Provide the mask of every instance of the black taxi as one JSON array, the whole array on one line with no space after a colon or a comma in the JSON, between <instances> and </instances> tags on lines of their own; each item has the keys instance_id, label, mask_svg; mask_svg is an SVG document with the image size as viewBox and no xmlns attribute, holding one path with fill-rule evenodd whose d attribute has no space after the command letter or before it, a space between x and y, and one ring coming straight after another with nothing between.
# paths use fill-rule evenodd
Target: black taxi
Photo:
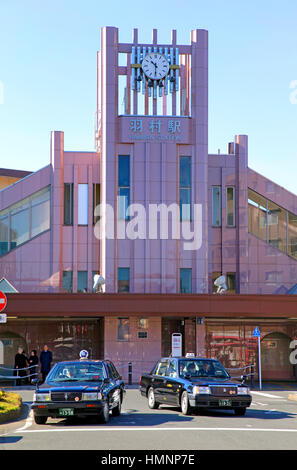
<instances>
[{"instance_id":1,"label":"black taxi","mask_svg":"<svg viewBox=\"0 0 297 470\"><path fill-rule=\"evenodd\" d=\"M241 381L234 381L218 360L193 357L171 357L160 359L153 369L150 374L143 374L140 380L140 393L148 399L148 406L153 409L158 407L163 404L177 406L181 408L182 413L186 415L191 413L194 409L207 408L229 410L234 410L235 414L239 416L243 416L250 405L252 400L249 389L244 383L244 376Z\"/></svg>"},{"instance_id":2,"label":"black taxi","mask_svg":"<svg viewBox=\"0 0 297 470\"><path fill-rule=\"evenodd\" d=\"M37 424L45 424L48 417L55 418L82 417L96 416L101 423L107 423L109 419L110 413L114 416L120 415L123 398L125 391L124 383L112 362L108 360L89 360L85 351L82 351L81 360L60 362L54 365L44 382L41 386L36 378L36 387L32 407L34 419Z\"/></svg>"}]
</instances>

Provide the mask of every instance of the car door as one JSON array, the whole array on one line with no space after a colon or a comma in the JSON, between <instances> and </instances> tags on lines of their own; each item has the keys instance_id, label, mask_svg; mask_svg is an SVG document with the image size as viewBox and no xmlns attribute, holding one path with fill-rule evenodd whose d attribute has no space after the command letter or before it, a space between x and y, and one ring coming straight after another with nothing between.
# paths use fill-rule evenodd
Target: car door
<instances>
[{"instance_id":1,"label":"car door","mask_svg":"<svg viewBox=\"0 0 297 470\"><path fill-rule=\"evenodd\" d=\"M156 401L160 403L164 403L164 390L166 379L167 364L167 360L161 360L158 364L153 375L151 380L154 391Z\"/></svg>"},{"instance_id":2,"label":"car door","mask_svg":"<svg viewBox=\"0 0 297 470\"><path fill-rule=\"evenodd\" d=\"M175 405L178 406L179 404L179 398L180 384L178 378L178 374L177 361L174 359L169 359L168 361L168 365L166 373L166 381L165 385L166 389L166 392L164 392L166 396L166 402L171 405Z\"/></svg>"}]
</instances>

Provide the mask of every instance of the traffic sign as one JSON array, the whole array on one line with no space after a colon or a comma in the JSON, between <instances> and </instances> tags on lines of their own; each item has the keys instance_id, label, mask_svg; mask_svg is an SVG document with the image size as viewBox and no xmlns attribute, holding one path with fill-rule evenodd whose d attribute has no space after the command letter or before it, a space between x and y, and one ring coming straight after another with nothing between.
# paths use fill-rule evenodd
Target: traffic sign
<instances>
[{"instance_id":1,"label":"traffic sign","mask_svg":"<svg viewBox=\"0 0 297 470\"><path fill-rule=\"evenodd\" d=\"M253 337L260 337L261 335L258 327L256 327L253 333Z\"/></svg>"},{"instance_id":2,"label":"traffic sign","mask_svg":"<svg viewBox=\"0 0 297 470\"><path fill-rule=\"evenodd\" d=\"M2 292L0 290L0 313L5 308L7 304L7 300L6 295Z\"/></svg>"}]
</instances>

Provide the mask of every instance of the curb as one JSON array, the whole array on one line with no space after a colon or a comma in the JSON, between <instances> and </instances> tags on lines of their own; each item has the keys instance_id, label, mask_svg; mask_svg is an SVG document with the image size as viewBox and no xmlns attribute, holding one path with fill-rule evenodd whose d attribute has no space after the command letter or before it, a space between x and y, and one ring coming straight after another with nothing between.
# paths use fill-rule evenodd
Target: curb
<instances>
[{"instance_id":1,"label":"curb","mask_svg":"<svg viewBox=\"0 0 297 470\"><path fill-rule=\"evenodd\" d=\"M288 397L289 400L297 401L297 394L289 394Z\"/></svg>"}]
</instances>

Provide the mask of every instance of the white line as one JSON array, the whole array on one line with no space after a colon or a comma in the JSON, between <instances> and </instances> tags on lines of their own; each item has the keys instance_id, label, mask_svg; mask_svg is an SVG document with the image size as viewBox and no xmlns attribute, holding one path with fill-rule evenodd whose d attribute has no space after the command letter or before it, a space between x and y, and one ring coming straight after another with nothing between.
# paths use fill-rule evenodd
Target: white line
<instances>
[{"instance_id":1,"label":"white line","mask_svg":"<svg viewBox=\"0 0 297 470\"><path fill-rule=\"evenodd\" d=\"M205 432L214 431L224 431L222 432L230 431L232 432L237 431L260 432L280 432L297 433L297 429L287 429L265 428L213 428L205 427L207 428L191 427L187 428L183 427L178 428L152 427L149 428L141 427L134 428L130 427L122 427L118 428L108 427L101 428L84 428L50 429L44 429L26 430L21 433L35 433L58 432L109 432L107 431L116 432L121 432L126 431L139 432L148 431L152 432L159 431L176 431L180 432L187 431L207 431ZM20 432L20 429L13 432L16 433Z\"/></svg>"},{"instance_id":2,"label":"white line","mask_svg":"<svg viewBox=\"0 0 297 470\"><path fill-rule=\"evenodd\" d=\"M33 411L31 410L29 415L28 418L27 418L24 426L16 430L15 432L22 432L24 431L28 428L32 426L33 418ZM26 406L28 406L27 404Z\"/></svg>"},{"instance_id":3,"label":"white line","mask_svg":"<svg viewBox=\"0 0 297 470\"><path fill-rule=\"evenodd\" d=\"M253 394L262 396L272 398L283 398L283 397L276 395L269 394L260 392L252 391L251 393Z\"/></svg>"}]
</instances>

